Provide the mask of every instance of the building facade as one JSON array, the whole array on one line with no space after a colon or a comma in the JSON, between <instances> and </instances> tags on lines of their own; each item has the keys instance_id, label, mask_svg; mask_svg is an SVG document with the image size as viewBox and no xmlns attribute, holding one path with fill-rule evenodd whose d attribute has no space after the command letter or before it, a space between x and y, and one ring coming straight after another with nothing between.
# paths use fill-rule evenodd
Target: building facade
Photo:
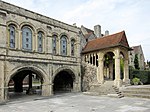
<instances>
[{"instance_id":1,"label":"building facade","mask_svg":"<svg viewBox=\"0 0 150 112\"><path fill-rule=\"evenodd\" d=\"M144 54L142 48L142 46L140 45L136 46L133 46L132 48L133 50L129 52L129 66L133 66L131 67L135 68L134 64L135 56L136 54L138 58L139 68L140 70L144 70L145 68L145 61Z\"/></svg>"},{"instance_id":2,"label":"building facade","mask_svg":"<svg viewBox=\"0 0 150 112\"><path fill-rule=\"evenodd\" d=\"M104 84L105 81L111 81L115 82L113 84L114 86L120 88L124 83L125 85L130 83L129 76L129 72L128 59L129 61L128 53L131 49L129 46L126 36L124 31L113 34L101 37L92 40L88 42L82 52L82 57L85 63L88 64L87 67L90 66L91 70L91 71L87 72L86 70L85 79L87 79L86 77L92 76L93 77L90 77L91 80L88 80L84 82L90 86L95 85ZM91 72L95 73L95 76L93 76L92 75ZM96 69L92 71L92 68L94 69ZM86 74L88 74L90 75L86 75Z\"/></svg>"},{"instance_id":3,"label":"building facade","mask_svg":"<svg viewBox=\"0 0 150 112\"><path fill-rule=\"evenodd\" d=\"M77 92L81 90L81 70L80 64L81 60L80 51L80 38L79 33L80 29L74 26L69 25L60 21L55 20L25 9L0 1L0 100L3 101L9 99L9 85L10 81L14 81L14 92L23 92L23 81L26 76L30 77L29 78L29 85L28 92L32 87L32 78L33 74L37 76L41 81L41 96L48 96L52 95L54 91L58 91L67 87L72 91Z\"/></svg>"},{"instance_id":4,"label":"building facade","mask_svg":"<svg viewBox=\"0 0 150 112\"><path fill-rule=\"evenodd\" d=\"M0 101L5 101L9 99L11 91L16 92L24 92L24 85L27 81L28 85L26 92L27 94L31 94L34 92L34 88L33 77L39 81L41 94L40 95L44 96L48 96L52 95L57 92L68 91L78 92L82 90L88 91L87 87L94 83L97 84L103 84L106 80L110 80L114 81L114 86L121 87L123 83L129 84L128 61L128 51L130 50L125 33L124 31L111 35L106 30L105 34L101 34L101 26L99 25L94 26L94 31L87 28L83 26L80 28L62 22L22 8L2 1L0 1ZM124 67L121 76L121 60L123 60ZM13 85L13 89L9 87Z\"/></svg>"}]
</instances>

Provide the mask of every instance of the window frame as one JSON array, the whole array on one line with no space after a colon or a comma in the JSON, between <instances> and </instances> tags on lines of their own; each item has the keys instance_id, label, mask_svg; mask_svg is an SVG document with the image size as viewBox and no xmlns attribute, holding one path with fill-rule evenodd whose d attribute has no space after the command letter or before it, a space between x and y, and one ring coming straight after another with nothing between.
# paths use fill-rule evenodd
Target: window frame
<instances>
[{"instance_id":1,"label":"window frame","mask_svg":"<svg viewBox=\"0 0 150 112\"><path fill-rule=\"evenodd\" d=\"M52 53L55 54L57 53L57 40L58 36L57 35L53 35L52 38Z\"/></svg>"},{"instance_id":2,"label":"window frame","mask_svg":"<svg viewBox=\"0 0 150 112\"><path fill-rule=\"evenodd\" d=\"M16 28L15 25L13 25L11 24L11 25L9 25L9 46L10 48L15 48L16 47L16 42L15 42L15 39L16 39ZM12 34L12 31L13 31L13 34ZM12 30L13 29L13 30Z\"/></svg>"},{"instance_id":3,"label":"window frame","mask_svg":"<svg viewBox=\"0 0 150 112\"><path fill-rule=\"evenodd\" d=\"M64 35L62 37L61 35L60 42L60 47L61 55L66 56L67 56L67 37L68 36Z\"/></svg>"},{"instance_id":4,"label":"window frame","mask_svg":"<svg viewBox=\"0 0 150 112\"><path fill-rule=\"evenodd\" d=\"M38 43L37 47L39 48L37 48L38 52L43 52L43 43L44 33L41 31L39 31L37 37L37 45Z\"/></svg>"},{"instance_id":5,"label":"window frame","mask_svg":"<svg viewBox=\"0 0 150 112\"><path fill-rule=\"evenodd\" d=\"M23 50L32 51L32 43L33 39L32 41L33 36L32 33L33 35L32 29L28 26L23 26L21 30L22 32L22 48ZM28 40L28 41L27 42L27 40Z\"/></svg>"}]
</instances>

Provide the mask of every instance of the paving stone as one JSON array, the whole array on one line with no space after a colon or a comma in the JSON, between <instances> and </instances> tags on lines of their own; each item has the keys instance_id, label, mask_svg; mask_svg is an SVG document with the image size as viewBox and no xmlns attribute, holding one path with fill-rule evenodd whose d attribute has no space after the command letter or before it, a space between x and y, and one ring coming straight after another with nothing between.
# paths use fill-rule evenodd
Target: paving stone
<instances>
[{"instance_id":1,"label":"paving stone","mask_svg":"<svg viewBox=\"0 0 150 112\"><path fill-rule=\"evenodd\" d=\"M39 98L41 100L35 100L35 97L25 100L19 99L19 101L16 100L8 102L4 105L0 105L0 112L112 112L150 112L150 101L149 99L139 98L131 98L125 97L120 99L116 98L105 97L97 96L91 96L80 93L64 93L66 94L54 95L53 97Z\"/></svg>"}]
</instances>

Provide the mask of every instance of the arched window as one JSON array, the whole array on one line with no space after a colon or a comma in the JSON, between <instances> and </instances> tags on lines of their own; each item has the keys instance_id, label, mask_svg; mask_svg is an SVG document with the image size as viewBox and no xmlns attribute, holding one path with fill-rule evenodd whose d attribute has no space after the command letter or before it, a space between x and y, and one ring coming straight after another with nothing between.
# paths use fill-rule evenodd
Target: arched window
<instances>
[{"instance_id":1,"label":"arched window","mask_svg":"<svg viewBox=\"0 0 150 112\"><path fill-rule=\"evenodd\" d=\"M75 45L75 40L73 38L71 41L71 56L74 56L75 52L75 48L74 45L75 47L74 43Z\"/></svg>"},{"instance_id":2,"label":"arched window","mask_svg":"<svg viewBox=\"0 0 150 112\"><path fill-rule=\"evenodd\" d=\"M42 32L38 32L38 52L42 52L43 50L43 33Z\"/></svg>"},{"instance_id":3,"label":"arched window","mask_svg":"<svg viewBox=\"0 0 150 112\"><path fill-rule=\"evenodd\" d=\"M66 36L65 35L61 37L61 44L60 42L61 48L61 55L67 55L67 43Z\"/></svg>"},{"instance_id":4,"label":"arched window","mask_svg":"<svg viewBox=\"0 0 150 112\"><path fill-rule=\"evenodd\" d=\"M22 28L22 48L25 50L30 50L31 52L32 48L32 32L30 28L26 26Z\"/></svg>"},{"instance_id":5,"label":"arched window","mask_svg":"<svg viewBox=\"0 0 150 112\"><path fill-rule=\"evenodd\" d=\"M55 35L53 35L52 42L52 50L53 54L56 54L56 44L57 36Z\"/></svg>"},{"instance_id":6,"label":"arched window","mask_svg":"<svg viewBox=\"0 0 150 112\"><path fill-rule=\"evenodd\" d=\"M9 34L10 38L9 36L10 40L10 45L9 43L10 47L11 48L15 48L15 29L14 25L10 25L9 28Z\"/></svg>"}]
</instances>

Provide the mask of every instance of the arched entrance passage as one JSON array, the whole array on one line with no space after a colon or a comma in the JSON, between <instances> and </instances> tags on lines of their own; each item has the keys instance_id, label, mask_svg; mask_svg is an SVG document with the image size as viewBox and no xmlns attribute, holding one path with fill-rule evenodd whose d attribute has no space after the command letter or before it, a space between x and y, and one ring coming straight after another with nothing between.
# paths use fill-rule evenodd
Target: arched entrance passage
<instances>
[{"instance_id":1,"label":"arched entrance passage","mask_svg":"<svg viewBox=\"0 0 150 112\"><path fill-rule=\"evenodd\" d=\"M43 75L40 71L41 70L38 70L32 67L25 67L20 69L19 69L10 76L8 83L8 97L9 99L13 99L29 95L34 95L32 94L41 95L43 94L42 86L45 81L45 77Z\"/></svg>"},{"instance_id":2,"label":"arched entrance passage","mask_svg":"<svg viewBox=\"0 0 150 112\"><path fill-rule=\"evenodd\" d=\"M114 53L112 52L107 52L104 56L104 79L107 80L114 80L115 78L115 66L114 60L113 56L114 58Z\"/></svg>"},{"instance_id":3,"label":"arched entrance passage","mask_svg":"<svg viewBox=\"0 0 150 112\"><path fill-rule=\"evenodd\" d=\"M54 84L53 87L54 94L57 93L61 93L70 92L74 89L73 88L75 77L74 73L70 70L63 70L58 73L57 74L54 79L53 84Z\"/></svg>"}]
</instances>

